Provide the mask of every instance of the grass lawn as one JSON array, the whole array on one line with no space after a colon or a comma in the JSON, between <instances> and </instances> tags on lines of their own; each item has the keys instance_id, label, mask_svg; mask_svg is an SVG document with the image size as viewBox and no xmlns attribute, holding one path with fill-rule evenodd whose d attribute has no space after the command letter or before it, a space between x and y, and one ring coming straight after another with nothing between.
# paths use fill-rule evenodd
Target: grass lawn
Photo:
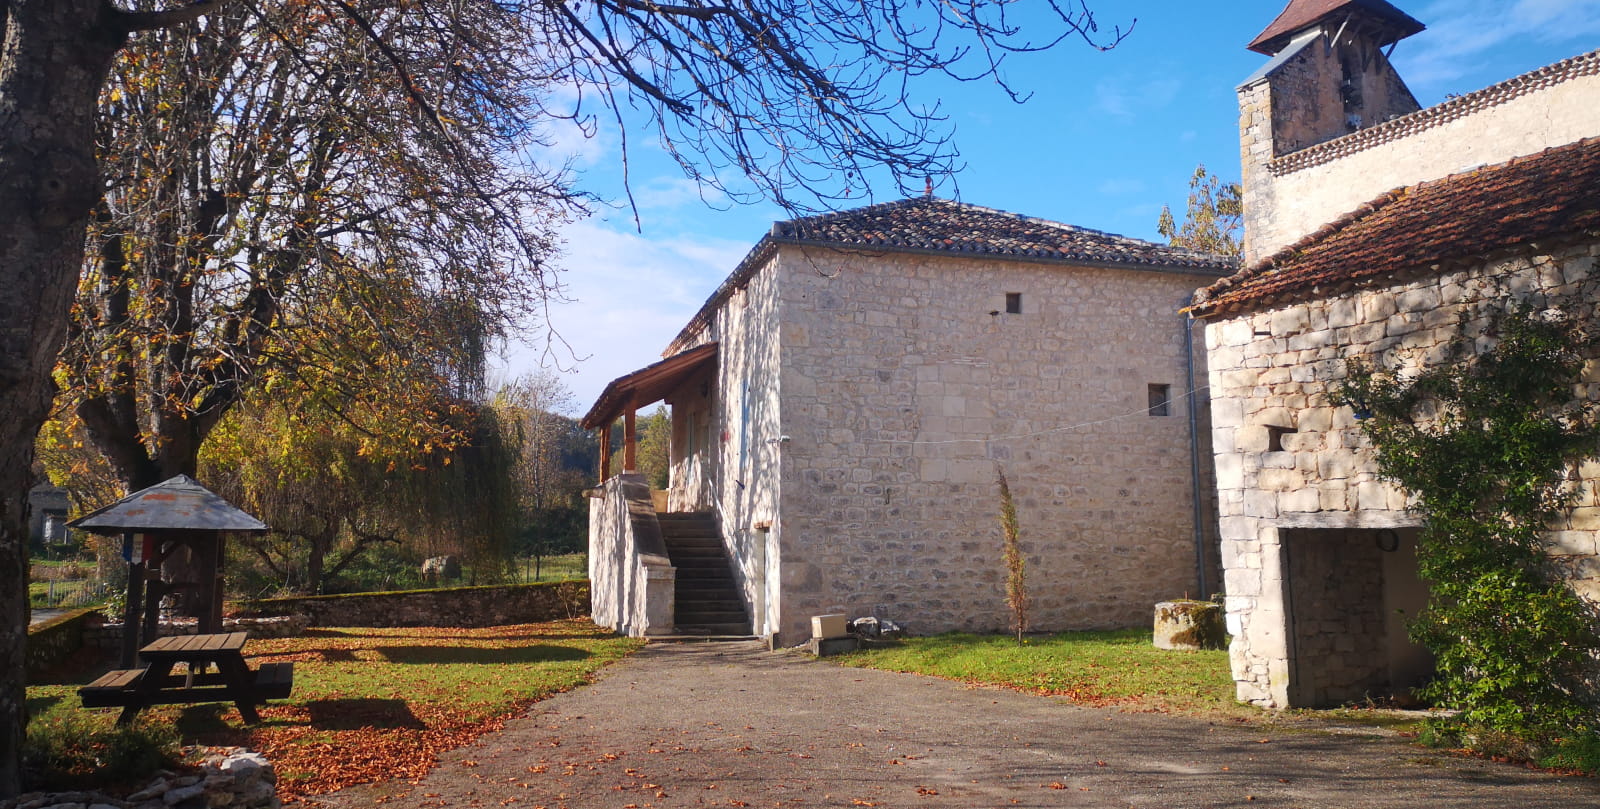
<instances>
[{"instance_id":1,"label":"grass lawn","mask_svg":"<svg viewBox=\"0 0 1600 809\"><path fill-rule=\"evenodd\" d=\"M244 649L253 666L272 661L294 661L295 677L293 697L262 706L262 724L245 728L231 704L156 707L141 714L141 721L175 724L185 743L244 746L264 753L277 768L279 793L284 799L327 792L349 785L420 777L432 767L437 753L461 746L500 725L528 704L586 682L595 671L637 649L641 643L599 629L585 619L480 629L370 628L316 629L299 638L251 640ZM67 713L91 713L108 727L114 722L117 710L87 712L79 706L75 689L101 672L94 671L66 682L28 687L28 702L35 722L71 721Z\"/></svg>"},{"instance_id":2,"label":"grass lawn","mask_svg":"<svg viewBox=\"0 0 1600 809\"><path fill-rule=\"evenodd\" d=\"M588 575L586 552L542 557L540 561L537 579L535 575L535 566L533 557L520 557L515 562L514 580L519 581L561 581L587 579Z\"/></svg>"},{"instance_id":3,"label":"grass lawn","mask_svg":"<svg viewBox=\"0 0 1600 809\"><path fill-rule=\"evenodd\" d=\"M1260 710L1237 704L1226 651L1168 651L1154 648L1149 630L1129 630L1063 633L1049 636L1030 636L1020 645L1014 637L957 633L907 639L896 646L871 649L833 658L844 665L923 674L976 684L1000 686L1043 695L1063 697L1088 706L1114 706L1125 710L1179 713L1230 719L1261 717Z\"/></svg>"}]
</instances>

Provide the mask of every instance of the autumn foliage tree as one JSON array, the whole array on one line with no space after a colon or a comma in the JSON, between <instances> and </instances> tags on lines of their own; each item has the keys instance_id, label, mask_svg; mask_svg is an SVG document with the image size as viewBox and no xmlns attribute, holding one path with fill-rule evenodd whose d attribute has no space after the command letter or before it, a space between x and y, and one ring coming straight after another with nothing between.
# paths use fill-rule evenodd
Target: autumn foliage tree
<instances>
[{"instance_id":1,"label":"autumn foliage tree","mask_svg":"<svg viewBox=\"0 0 1600 809\"><path fill-rule=\"evenodd\" d=\"M189 25L142 34L118 58L102 101L100 154L108 185L89 235L91 247L60 368L80 421L131 491L178 474L195 474L206 437L269 374L280 386L312 381L305 395L279 394L320 406L369 380L404 352L468 385L457 397L475 399L484 343L554 293L554 282L543 267L551 249L545 211L574 201L559 179L517 164L516 153L532 144L532 129L521 117L534 84L518 17L496 6L372 7L357 26L313 3L258 7L238 3ZM165 566L171 579L188 576L181 556ZM320 549L334 528L326 526L310 542ZM407 51L403 74L392 63L398 48ZM417 114L424 106L443 122Z\"/></svg>"},{"instance_id":2,"label":"autumn foliage tree","mask_svg":"<svg viewBox=\"0 0 1600 809\"><path fill-rule=\"evenodd\" d=\"M516 515L516 496L495 411L465 403L440 402L438 430L458 436L449 442L425 447L383 436L381 425L368 429L352 419L346 406L302 400L285 401L262 397L236 408L219 426L203 458L203 470L219 491L265 521L271 530L267 535L239 537L237 543L280 588L307 593L342 591L338 578L376 547L389 544L414 559L441 553L460 554L472 562L477 573L492 580L504 569ZM381 418L381 409L361 419Z\"/></svg>"},{"instance_id":3,"label":"autumn foliage tree","mask_svg":"<svg viewBox=\"0 0 1600 809\"><path fill-rule=\"evenodd\" d=\"M1157 225L1157 231L1173 245L1216 255L1239 256L1242 251L1243 204L1241 186L1237 183L1224 183L1200 164L1189 182L1190 193L1183 222L1178 224L1167 206L1163 206Z\"/></svg>"},{"instance_id":4,"label":"autumn foliage tree","mask_svg":"<svg viewBox=\"0 0 1600 809\"><path fill-rule=\"evenodd\" d=\"M562 414L575 404L570 391L558 376L546 370L520 376L501 386L492 401L512 463L518 506L515 552L533 557L537 572L545 555L577 551L584 545L588 513L582 490L594 483L595 465L589 451L597 452L591 436L572 418Z\"/></svg>"}]
</instances>

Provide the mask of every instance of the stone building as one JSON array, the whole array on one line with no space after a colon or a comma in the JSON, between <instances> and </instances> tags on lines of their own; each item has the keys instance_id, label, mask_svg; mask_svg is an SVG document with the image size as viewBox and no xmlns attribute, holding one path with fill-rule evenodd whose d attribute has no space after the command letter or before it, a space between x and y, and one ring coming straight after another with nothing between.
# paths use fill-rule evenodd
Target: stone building
<instances>
[{"instance_id":1,"label":"stone building","mask_svg":"<svg viewBox=\"0 0 1600 809\"><path fill-rule=\"evenodd\" d=\"M68 491L43 481L29 490L29 542L36 551L41 552L51 545L61 545L68 541L66 519L70 505Z\"/></svg>"},{"instance_id":2,"label":"stone building","mask_svg":"<svg viewBox=\"0 0 1600 809\"><path fill-rule=\"evenodd\" d=\"M1526 300L1593 318L1600 235L1600 52L1585 54L1419 111L1384 51L1421 26L1386 3L1296 0L1254 44L1274 59L1239 88L1247 249L1244 269L1198 293L1192 312L1205 319L1222 550L1233 671L1239 699L1267 706L1323 705L1404 690L1432 672L1426 652L1409 644L1403 624L1427 599L1414 562L1417 520L1402 493L1376 477L1373 456L1350 409L1334 406L1329 395L1354 357L1401 369L1436 363L1464 317L1469 329L1509 301ZM1581 502L1549 542L1581 594L1600 599L1600 464L1575 470ZM1585 396L1600 397L1600 363L1591 363Z\"/></svg>"},{"instance_id":3,"label":"stone building","mask_svg":"<svg viewBox=\"0 0 1600 809\"><path fill-rule=\"evenodd\" d=\"M1116 627L1149 623L1153 602L1215 589L1214 532L1203 407L1191 410L1204 356L1181 309L1194 289L1234 269L1230 260L928 196L775 224L667 348L664 361L611 383L584 422L599 430L660 398L672 405L672 483L650 504L635 474L609 480L592 502L591 544L597 620L638 634L691 628L751 631L787 644L809 638L811 616L830 613L887 618L917 633L1005 628L1010 618L1004 599L997 467L1006 471L1019 513L1037 629ZM678 513L714 514L742 622L687 618L707 598L683 581L696 562L672 546Z\"/></svg>"}]
</instances>

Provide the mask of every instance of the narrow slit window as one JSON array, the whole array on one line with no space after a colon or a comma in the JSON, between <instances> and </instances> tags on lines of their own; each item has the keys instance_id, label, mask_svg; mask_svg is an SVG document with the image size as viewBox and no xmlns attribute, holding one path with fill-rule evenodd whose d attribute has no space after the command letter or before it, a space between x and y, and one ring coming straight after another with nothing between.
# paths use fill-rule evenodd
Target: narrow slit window
<instances>
[{"instance_id":1,"label":"narrow slit window","mask_svg":"<svg viewBox=\"0 0 1600 809\"><path fill-rule=\"evenodd\" d=\"M1022 311L1022 297L1021 293L1012 292L1005 295L1006 301L1006 312L1010 314L1020 314Z\"/></svg>"},{"instance_id":2,"label":"narrow slit window","mask_svg":"<svg viewBox=\"0 0 1600 809\"><path fill-rule=\"evenodd\" d=\"M1268 440L1267 452L1280 452L1285 451L1283 443L1283 439L1285 435L1296 433L1298 431L1292 427L1272 426L1267 426Z\"/></svg>"},{"instance_id":3,"label":"narrow slit window","mask_svg":"<svg viewBox=\"0 0 1600 809\"><path fill-rule=\"evenodd\" d=\"M1148 384L1148 407L1149 415L1155 417L1164 417L1170 415L1170 386L1165 384Z\"/></svg>"}]
</instances>

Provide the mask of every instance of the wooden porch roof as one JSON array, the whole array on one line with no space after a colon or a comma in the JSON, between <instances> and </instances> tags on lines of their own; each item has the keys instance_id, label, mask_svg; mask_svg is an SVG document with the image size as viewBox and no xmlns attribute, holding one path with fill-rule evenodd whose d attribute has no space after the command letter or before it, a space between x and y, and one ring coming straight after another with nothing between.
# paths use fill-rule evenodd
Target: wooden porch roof
<instances>
[{"instance_id":1,"label":"wooden porch roof","mask_svg":"<svg viewBox=\"0 0 1600 809\"><path fill-rule=\"evenodd\" d=\"M583 429L595 429L612 423L624 412L662 399L691 375L715 360L718 354L718 343L710 342L685 351L610 382L581 421Z\"/></svg>"}]
</instances>

